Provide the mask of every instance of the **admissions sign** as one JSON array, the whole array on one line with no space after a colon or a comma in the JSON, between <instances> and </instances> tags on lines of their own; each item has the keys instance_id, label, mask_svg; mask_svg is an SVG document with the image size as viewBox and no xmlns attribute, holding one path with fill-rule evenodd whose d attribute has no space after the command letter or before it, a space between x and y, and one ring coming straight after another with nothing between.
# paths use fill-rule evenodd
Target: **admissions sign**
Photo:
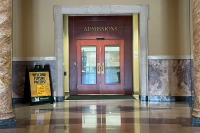
<instances>
[{"instance_id":1,"label":"admissions sign","mask_svg":"<svg viewBox=\"0 0 200 133\"><path fill-rule=\"evenodd\" d=\"M50 101L51 99L51 89L49 76L49 72L48 71L32 72L34 71L30 72L29 73L30 87L31 97L31 101L34 102L41 102Z\"/></svg>"}]
</instances>

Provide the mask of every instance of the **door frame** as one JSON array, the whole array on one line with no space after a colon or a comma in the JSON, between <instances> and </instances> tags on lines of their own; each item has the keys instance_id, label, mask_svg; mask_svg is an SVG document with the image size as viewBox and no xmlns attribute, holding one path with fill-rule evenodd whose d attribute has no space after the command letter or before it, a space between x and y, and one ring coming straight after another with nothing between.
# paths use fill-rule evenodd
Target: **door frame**
<instances>
[{"instance_id":1,"label":"door frame","mask_svg":"<svg viewBox=\"0 0 200 133\"><path fill-rule=\"evenodd\" d=\"M54 26L55 32L54 36L55 40L55 54L56 58L55 73L55 89L53 93L55 98L60 99L62 99L58 101L64 101L64 80L63 75L64 71L63 64L64 60L63 53L63 41L64 43L63 34L63 16L66 15L72 15L76 16L89 15L95 16L95 15L99 16L100 15L133 15L134 13L138 13L140 17L139 18L139 42L140 40L139 49L139 68L140 66L139 75L139 88L140 88L139 92L142 99L145 100L146 96L148 96L148 62L147 58L148 54L148 27L149 9L148 5L96 5L70 6L66 6L56 5L58 6L54 6Z\"/></svg>"}]
</instances>

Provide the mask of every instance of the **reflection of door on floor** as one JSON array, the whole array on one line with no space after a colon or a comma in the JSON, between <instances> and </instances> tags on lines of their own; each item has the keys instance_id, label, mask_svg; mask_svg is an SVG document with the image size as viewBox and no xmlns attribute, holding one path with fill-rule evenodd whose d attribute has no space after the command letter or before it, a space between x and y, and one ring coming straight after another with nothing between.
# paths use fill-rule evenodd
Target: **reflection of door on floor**
<instances>
[{"instance_id":1,"label":"reflection of door on floor","mask_svg":"<svg viewBox=\"0 0 200 133\"><path fill-rule=\"evenodd\" d=\"M124 94L124 47L123 40L77 40L77 70L78 74L77 85L77 89L79 94Z\"/></svg>"}]
</instances>

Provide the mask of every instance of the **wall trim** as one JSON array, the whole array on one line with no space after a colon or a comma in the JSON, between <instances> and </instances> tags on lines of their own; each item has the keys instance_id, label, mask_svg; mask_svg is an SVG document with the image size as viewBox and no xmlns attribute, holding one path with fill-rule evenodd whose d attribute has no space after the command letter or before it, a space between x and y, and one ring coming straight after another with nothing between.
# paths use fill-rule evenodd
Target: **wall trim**
<instances>
[{"instance_id":1,"label":"wall trim","mask_svg":"<svg viewBox=\"0 0 200 133\"><path fill-rule=\"evenodd\" d=\"M153 59L151 60L158 59L193 59L193 56L189 55L154 55L152 56L148 56L148 59ZM54 56L50 57L14 57L13 56L12 61L39 61L48 60L46 61L52 60L56 60L56 57L52 57Z\"/></svg>"},{"instance_id":2,"label":"wall trim","mask_svg":"<svg viewBox=\"0 0 200 133\"><path fill-rule=\"evenodd\" d=\"M14 57L13 56L12 61L43 61L56 60L56 57Z\"/></svg>"},{"instance_id":3,"label":"wall trim","mask_svg":"<svg viewBox=\"0 0 200 133\"><path fill-rule=\"evenodd\" d=\"M155 58L155 60L158 59L193 59L193 56L189 55L156 55L152 56L148 56L148 59L154 60Z\"/></svg>"}]
</instances>

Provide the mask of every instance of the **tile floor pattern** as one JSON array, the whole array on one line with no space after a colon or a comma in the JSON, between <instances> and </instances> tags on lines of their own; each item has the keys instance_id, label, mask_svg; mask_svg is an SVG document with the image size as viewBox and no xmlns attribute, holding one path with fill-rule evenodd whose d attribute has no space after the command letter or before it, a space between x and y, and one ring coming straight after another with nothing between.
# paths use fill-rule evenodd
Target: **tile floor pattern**
<instances>
[{"instance_id":1,"label":"tile floor pattern","mask_svg":"<svg viewBox=\"0 0 200 133\"><path fill-rule=\"evenodd\" d=\"M89 100L72 100L68 101L51 104L47 103L43 104L39 104L32 106L20 104L15 105L16 127L10 128L4 128L0 129L0 133L200 133L200 127L191 127L191 108L189 104L185 102L170 102L145 102L137 100L95 100L97 101Z\"/></svg>"}]
</instances>

